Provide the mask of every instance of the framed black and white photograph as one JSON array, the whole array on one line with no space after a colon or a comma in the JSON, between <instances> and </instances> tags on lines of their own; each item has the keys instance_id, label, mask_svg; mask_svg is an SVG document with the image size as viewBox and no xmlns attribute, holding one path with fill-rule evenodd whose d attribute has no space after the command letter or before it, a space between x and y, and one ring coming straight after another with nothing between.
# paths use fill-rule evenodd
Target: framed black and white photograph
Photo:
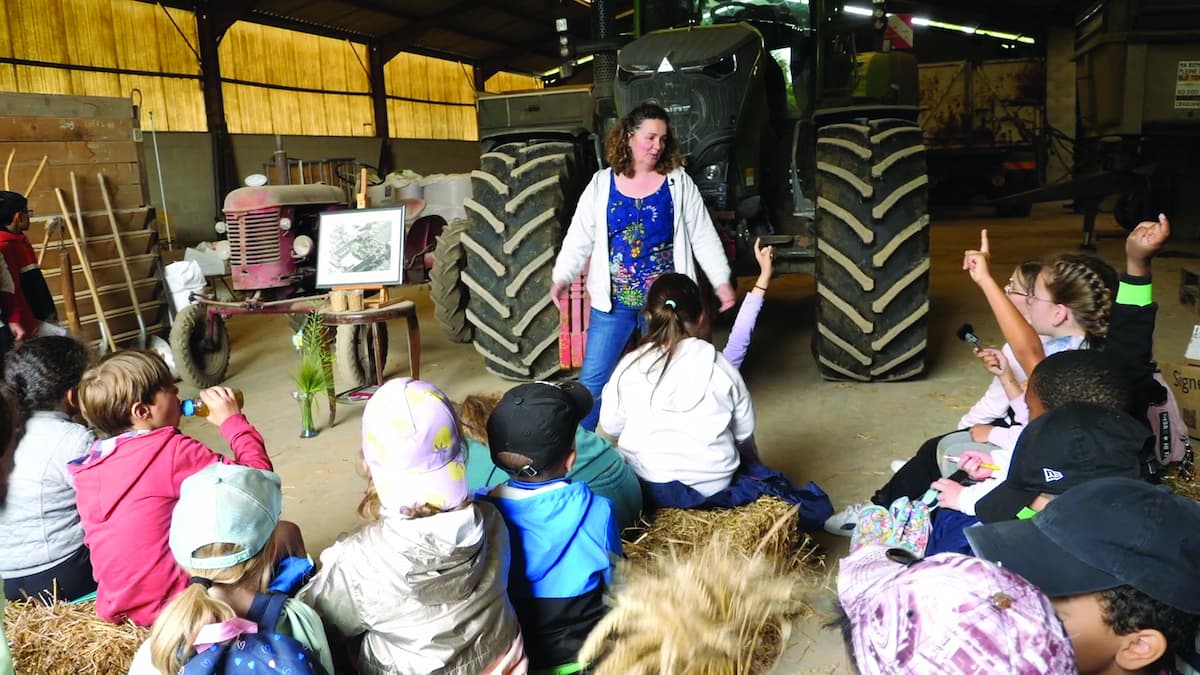
<instances>
[{"instance_id":1,"label":"framed black and white photograph","mask_svg":"<svg viewBox=\"0 0 1200 675\"><path fill-rule=\"evenodd\" d=\"M316 286L323 287L358 285L399 285L402 280L403 241L405 228L405 206L394 207L321 212L319 224Z\"/></svg>"}]
</instances>

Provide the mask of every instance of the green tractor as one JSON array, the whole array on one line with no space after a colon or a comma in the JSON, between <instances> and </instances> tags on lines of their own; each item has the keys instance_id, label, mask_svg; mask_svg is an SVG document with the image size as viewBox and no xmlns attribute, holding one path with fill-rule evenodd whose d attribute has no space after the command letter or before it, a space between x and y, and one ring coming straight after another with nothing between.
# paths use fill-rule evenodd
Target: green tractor
<instances>
[{"instance_id":1,"label":"green tractor","mask_svg":"<svg viewBox=\"0 0 1200 675\"><path fill-rule=\"evenodd\" d=\"M541 379L559 371L559 315L548 296L552 265L584 181L603 164L603 134L621 113L648 99L667 109L688 167L728 245L735 274L757 274L751 247L756 236L775 246L778 271L816 275L817 330L812 348L824 378L857 381L899 380L917 376L924 369L928 304L929 246L925 153L916 119L919 98L916 61L909 53L858 50L859 43L880 41L885 8L877 1L873 17L847 16L841 3L818 0L642 0L635 5L635 38L618 47L607 0L594 0L597 17L593 87L548 88L537 92L479 96L479 130L484 149L466 206L470 221L447 229L447 248L463 256L439 256L440 275L461 269L461 291L451 295L456 307L438 307L442 315L461 310L489 370L509 379ZM564 56L578 48L560 23Z\"/></svg>"}]
</instances>

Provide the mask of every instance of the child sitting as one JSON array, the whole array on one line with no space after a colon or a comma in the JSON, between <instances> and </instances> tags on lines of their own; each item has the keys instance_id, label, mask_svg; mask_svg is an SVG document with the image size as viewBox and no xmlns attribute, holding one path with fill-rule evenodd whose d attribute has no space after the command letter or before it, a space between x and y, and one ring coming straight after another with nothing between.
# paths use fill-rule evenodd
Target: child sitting
<instances>
[{"instance_id":1,"label":"child sitting","mask_svg":"<svg viewBox=\"0 0 1200 675\"><path fill-rule=\"evenodd\" d=\"M707 498L727 489L740 462L736 444L749 438L754 430L754 408L747 388L739 372L708 342L693 335L705 319L698 286L683 274L665 274L652 284L647 295L648 333L638 348L621 359L604 389L599 424L609 434L619 438L618 449L644 483L680 482Z\"/></svg>"},{"instance_id":2,"label":"child sitting","mask_svg":"<svg viewBox=\"0 0 1200 675\"><path fill-rule=\"evenodd\" d=\"M532 668L553 668L574 663L585 638L605 613L603 594L610 581L610 558L623 555L610 501L593 493L586 484L565 479L575 462L574 440L579 422L592 406L592 395L578 383L534 383L519 385L505 394L487 421L492 460L512 476L508 482L479 494L480 498L496 505L504 516L514 553L508 591L527 639L526 648Z\"/></svg>"},{"instance_id":3,"label":"child sitting","mask_svg":"<svg viewBox=\"0 0 1200 675\"><path fill-rule=\"evenodd\" d=\"M1057 618L1048 598L1035 586L1008 569L968 556L948 552L922 559L903 549L867 546L840 560L837 586L839 618L829 626L841 628L853 672L865 675L922 674L973 675L983 673L1058 675L1074 674L1074 652L1067 630Z\"/></svg>"},{"instance_id":4,"label":"child sitting","mask_svg":"<svg viewBox=\"0 0 1200 675\"><path fill-rule=\"evenodd\" d=\"M23 417L20 412L16 395L7 385L0 385L0 513L4 512L7 499L8 483L9 476L13 468L13 457L23 434ZM4 632L4 616L7 600L0 597L0 675L13 675L14 671L13 662L7 638Z\"/></svg>"},{"instance_id":5,"label":"child sitting","mask_svg":"<svg viewBox=\"0 0 1200 675\"><path fill-rule=\"evenodd\" d=\"M507 596L510 557L508 533L501 516L492 504L469 500L461 448L461 426L445 394L429 383L402 377L385 383L371 398L363 412L363 463L371 481L358 513L371 522L344 536L320 555L321 570L297 597L316 609L330 631L347 640L361 636L357 668L362 673L425 673L460 674L524 672L527 665L518 621Z\"/></svg>"},{"instance_id":6,"label":"child sitting","mask_svg":"<svg viewBox=\"0 0 1200 675\"><path fill-rule=\"evenodd\" d=\"M698 287L686 275L664 274L650 286L647 298L648 332L641 345L622 359L604 388L599 421L605 432L618 437L618 449L642 482L645 503L651 507L702 508L741 506L769 494L800 506L799 515L803 529L815 529L833 512L826 494L812 482L798 489L781 474L753 461L742 462L738 445L750 439L754 429L754 408L742 376L702 335L706 319Z\"/></svg>"},{"instance_id":7,"label":"child sitting","mask_svg":"<svg viewBox=\"0 0 1200 675\"><path fill-rule=\"evenodd\" d=\"M76 490L67 463L84 455L95 437L86 427L71 420L77 409L76 387L89 362L85 345L69 337L40 337L19 342L6 358L5 381L19 397L27 418L24 436L16 451L7 508L0 516L0 574L4 576L5 596L12 601L32 596L57 594L57 600L72 600L96 591L89 552L84 543L84 533L76 506Z\"/></svg>"},{"instance_id":8,"label":"child sitting","mask_svg":"<svg viewBox=\"0 0 1200 675\"><path fill-rule=\"evenodd\" d=\"M172 375L160 357L149 351L127 350L110 354L84 373L78 388L81 413L101 436L86 454L69 465L76 486L78 507L97 585L97 614L111 623L128 619L139 625L150 626L168 600L186 587L188 575L171 560L167 544L171 514L184 479L216 461L269 470L273 469L261 436L240 411L232 390L221 386L200 391L200 396L209 409L208 421L218 427L234 453L232 461L179 431L181 405Z\"/></svg>"},{"instance_id":9,"label":"child sitting","mask_svg":"<svg viewBox=\"0 0 1200 675\"><path fill-rule=\"evenodd\" d=\"M984 270L971 269L972 278L988 280L1000 298L992 302L998 321L1003 313L995 308L1001 305L1014 317L1013 322L1021 322L1042 348L1042 335L1047 337L1044 353L1096 347L1102 344L1107 334L1111 305L1111 293L1107 284L1116 277L1115 271L1095 257L1062 254L1043 266L1034 283L1032 292L1026 296L1007 293L997 285L986 270L986 260L979 263ZM944 461L945 454L958 455L970 446L950 449L940 436L926 442L910 460L897 468L896 474L871 497L871 503L887 508L899 497L920 498L932 482L954 474L958 468ZM1029 420L1021 412L1024 407L1015 399L1009 401L1016 411L1013 423L1008 428L994 423L978 423L971 427L969 440L978 443L990 442L995 465L1005 468L1023 424ZM860 511L866 504L859 503L850 505L826 521L825 530L845 537L852 535ZM959 502L961 511L973 516L973 504L986 493L987 486L968 490ZM1024 313L1017 306L1027 303ZM1018 365L1024 367L1025 361L1018 360ZM1032 372L1032 365L1024 372Z\"/></svg>"},{"instance_id":10,"label":"child sitting","mask_svg":"<svg viewBox=\"0 0 1200 675\"><path fill-rule=\"evenodd\" d=\"M264 620L262 609L274 603L267 593L277 555L277 532L282 503L280 478L272 472L218 463L205 467L183 481L171 521L169 543L175 560L191 578L185 590L174 597L157 618L147 639L135 654L129 675L173 675L196 654L212 659L214 669L207 672L225 672L219 665L237 655L223 655L220 645L250 630L251 625ZM334 672L328 644L320 618L311 607L289 598L282 603L277 621L268 629L296 640L304 658L317 663L330 675ZM272 646L285 647L282 643L273 641ZM271 655L283 662L283 655Z\"/></svg>"},{"instance_id":11,"label":"child sitting","mask_svg":"<svg viewBox=\"0 0 1200 675\"><path fill-rule=\"evenodd\" d=\"M1200 531L1200 504L1137 480L1125 478L1103 478L1077 486L1050 502L1041 513L1029 519L968 528L967 537L976 554L1028 579L1050 597L1074 644L1078 670L1083 675L1106 673L1137 673L1152 674L1173 672L1176 656L1192 655L1194 638L1200 623L1200 576L1196 575L1197 556L1196 533Z\"/></svg>"},{"instance_id":12,"label":"child sitting","mask_svg":"<svg viewBox=\"0 0 1200 675\"><path fill-rule=\"evenodd\" d=\"M618 533L635 524L641 513L643 503L641 489L636 475L613 446L599 435L580 426L575 431L574 442L575 462L565 476L573 482L585 483L596 495L609 499ZM473 394L467 396L458 408L463 427L466 450L467 479L469 488L472 492L502 484L509 478L509 474L493 462L488 446L487 422L500 400L500 395Z\"/></svg>"}]
</instances>

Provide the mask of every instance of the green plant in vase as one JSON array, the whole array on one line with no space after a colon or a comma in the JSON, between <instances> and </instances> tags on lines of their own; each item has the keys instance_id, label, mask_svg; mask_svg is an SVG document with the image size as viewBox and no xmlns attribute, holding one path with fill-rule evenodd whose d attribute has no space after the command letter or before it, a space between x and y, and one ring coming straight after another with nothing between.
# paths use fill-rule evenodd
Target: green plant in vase
<instances>
[{"instance_id":1,"label":"green plant in vase","mask_svg":"<svg viewBox=\"0 0 1200 675\"><path fill-rule=\"evenodd\" d=\"M313 420L312 406L317 395L323 392L329 397L333 397L333 356L329 348L329 328L322 323L320 312L314 311L309 313L296 342L301 358L298 371L293 378L297 388L295 396L300 405L301 417L301 438L308 438L317 435Z\"/></svg>"}]
</instances>

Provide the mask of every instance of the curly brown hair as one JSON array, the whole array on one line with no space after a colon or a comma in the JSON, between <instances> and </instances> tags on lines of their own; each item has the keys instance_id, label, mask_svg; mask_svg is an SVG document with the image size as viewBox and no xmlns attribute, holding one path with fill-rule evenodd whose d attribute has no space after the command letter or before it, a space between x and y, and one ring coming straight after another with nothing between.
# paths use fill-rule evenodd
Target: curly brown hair
<instances>
[{"instance_id":1,"label":"curly brown hair","mask_svg":"<svg viewBox=\"0 0 1200 675\"><path fill-rule=\"evenodd\" d=\"M500 401L502 395L495 393L470 394L457 406L457 410L465 436L474 440L484 445L488 445L487 420Z\"/></svg>"},{"instance_id":2,"label":"curly brown hair","mask_svg":"<svg viewBox=\"0 0 1200 675\"><path fill-rule=\"evenodd\" d=\"M628 141L647 119L661 120L666 124L667 132L663 139L663 148L655 168L657 172L665 175L671 171L685 165L679 144L672 131L668 114L661 106L645 101L631 110L614 124L607 136L605 143L605 156L608 163L616 173L629 177L634 175L633 159Z\"/></svg>"}]
</instances>

